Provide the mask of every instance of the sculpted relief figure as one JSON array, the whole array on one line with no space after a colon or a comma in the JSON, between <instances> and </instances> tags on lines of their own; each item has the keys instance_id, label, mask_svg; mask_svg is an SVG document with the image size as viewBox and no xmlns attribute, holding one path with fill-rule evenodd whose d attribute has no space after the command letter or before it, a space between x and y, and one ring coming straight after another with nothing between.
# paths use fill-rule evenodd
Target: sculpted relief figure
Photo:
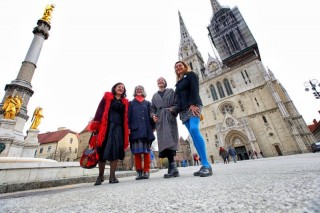
<instances>
[{"instance_id":1,"label":"sculpted relief figure","mask_svg":"<svg viewBox=\"0 0 320 213\"><path fill-rule=\"evenodd\" d=\"M44 12L43 17L40 19L43 20L49 23L50 24L52 12L55 7L55 5L53 4L49 5L47 5Z\"/></svg>"},{"instance_id":2,"label":"sculpted relief figure","mask_svg":"<svg viewBox=\"0 0 320 213\"><path fill-rule=\"evenodd\" d=\"M2 108L4 116L5 119L9 119L14 120L16 115L20 112L20 109L22 105L22 98L17 95L16 94L13 98L10 94L4 102L4 104Z\"/></svg>"},{"instance_id":3,"label":"sculpted relief figure","mask_svg":"<svg viewBox=\"0 0 320 213\"><path fill-rule=\"evenodd\" d=\"M35 110L31 121L32 121L32 123L30 129L37 129L37 127L38 127L40 123L42 118L44 117L42 113L42 109L41 107L37 107Z\"/></svg>"}]
</instances>

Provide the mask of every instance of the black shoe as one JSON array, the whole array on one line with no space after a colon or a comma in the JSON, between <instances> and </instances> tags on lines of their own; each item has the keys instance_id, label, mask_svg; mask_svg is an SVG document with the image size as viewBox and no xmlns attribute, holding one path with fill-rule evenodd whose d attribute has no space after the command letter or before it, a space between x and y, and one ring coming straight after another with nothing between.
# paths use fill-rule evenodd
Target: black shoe
<instances>
[{"instance_id":1,"label":"black shoe","mask_svg":"<svg viewBox=\"0 0 320 213\"><path fill-rule=\"evenodd\" d=\"M169 166L168 170L168 174L165 174L164 177L165 178L179 177L180 176L179 173L178 169L176 168L174 163L171 163Z\"/></svg>"},{"instance_id":2,"label":"black shoe","mask_svg":"<svg viewBox=\"0 0 320 213\"><path fill-rule=\"evenodd\" d=\"M104 178L98 177L94 185L96 186L97 185L101 185L104 180Z\"/></svg>"},{"instance_id":3,"label":"black shoe","mask_svg":"<svg viewBox=\"0 0 320 213\"><path fill-rule=\"evenodd\" d=\"M150 173L148 172L144 172L144 175L143 173L142 179L149 179L150 175Z\"/></svg>"},{"instance_id":4,"label":"black shoe","mask_svg":"<svg viewBox=\"0 0 320 213\"><path fill-rule=\"evenodd\" d=\"M141 180L142 178L142 170L138 170L136 171L137 173L136 180Z\"/></svg>"},{"instance_id":5,"label":"black shoe","mask_svg":"<svg viewBox=\"0 0 320 213\"><path fill-rule=\"evenodd\" d=\"M113 184L118 183L119 183L119 180L116 178L112 178L114 179L109 179L109 183Z\"/></svg>"},{"instance_id":6,"label":"black shoe","mask_svg":"<svg viewBox=\"0 0 320 213\"><path fill-rule=\"evenodd\" d=\"M211 165L210 167L206 167L202 166L199 172L199 176L202 177L207 177L212 175L213 174Z\"/></svg>"},{"instance_id":7,"label":"black shoe","mask_svg":"<svg viewBox=\"0 0 320 213\"><path fill-rule=\"evenodd\" d=\"M201 169L198 171L197 172L194 172L194 176L200 176L200 171ZM202 167L201 167L202 168Z\"/></svg>"}]
</instances>

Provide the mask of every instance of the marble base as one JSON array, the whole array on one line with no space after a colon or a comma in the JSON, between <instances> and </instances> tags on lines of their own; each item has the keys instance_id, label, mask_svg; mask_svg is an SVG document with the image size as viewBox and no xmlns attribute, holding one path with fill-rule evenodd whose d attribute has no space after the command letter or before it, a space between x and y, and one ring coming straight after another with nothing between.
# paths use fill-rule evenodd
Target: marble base
<instances>
[{"instance_id":1,"label":"marble base","mask_svg":"<svg viewBox=\"0 0 320 213\"><path fill-rule=\"evenodd\" d=\"M0 185L25 183L36 182L48 181L60 179L77 178L81 177L96 176L100 173L98 167L91 169L84 169L79 166L79 162L59 162L52 160L48 159L34 158L20 158L0 157ZM105 174L109 174L109 166L106 166Z\"/></svg>"}]
</instances>

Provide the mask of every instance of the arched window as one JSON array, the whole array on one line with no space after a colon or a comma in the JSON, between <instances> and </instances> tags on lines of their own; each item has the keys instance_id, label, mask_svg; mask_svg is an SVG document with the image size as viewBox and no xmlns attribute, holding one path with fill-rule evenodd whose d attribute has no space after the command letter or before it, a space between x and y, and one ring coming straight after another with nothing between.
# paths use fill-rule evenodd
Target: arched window
<instances>
[{"instance_id":1,"label":"arched window","mask_svg":"<svg viewBox=\"0 0 320 213\"><path fill-rule=\"evenodd\" d=\"M189 64L189 65L191 69L192 70L193 70L193 66L191 61Z\"/></svg>"},{"instance_id":2,"label":"arched window","mask_svg":"<svg viewBox=\"0 0 320 213\"><path fill-rule=\"evenodd\" d=\"M224 84L227 94L228 95L232 95L233 93L230 85L228 79L225 79L223 80Z\"/></svg>"},{"instance_id":3,"label":"arched window","mask_svg":"<svg viewBox=\"0 0 320 213\"><path fill-rule=\"evenodd\" d=\"M212 97L214 101L217 100L218 100L218 98L216 90L214 85L210 85L210 89L212 96Z\"/></svg>"},{"instance_id":4,"label":"arched window","mask_svg":"<svg viewBox=\"0 0 320 213\"><path fill-rule=\"evenodd\" d=\"M224 98L225 96L225 95L221 82L217 82L217 86L220 97L220 98Z\"/></svg>"}]
</instances>

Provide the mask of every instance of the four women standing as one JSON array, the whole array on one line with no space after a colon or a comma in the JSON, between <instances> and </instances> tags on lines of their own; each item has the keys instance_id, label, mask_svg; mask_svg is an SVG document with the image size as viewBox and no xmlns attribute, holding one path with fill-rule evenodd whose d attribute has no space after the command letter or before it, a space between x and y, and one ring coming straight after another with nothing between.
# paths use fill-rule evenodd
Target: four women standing
<instances>
[{"instance_id":1,"label":"four women standing","mask_svg":"<svg viewBox=\"0 0 320 213\"><path fill-rule=\"evenodd\" d=\"M115 174L118 160L123 160L125 155L124 151L127 147L129 138L131 151L134 155L137 174L136 180L144 179L148 179L150 175L150 148L152 143L155 139L153 132L156 127L159 150L159 157L168 159L169 164L168 173L164 175L164 178L179 177L179 172L174 163L174 157L176 154L178 143L178 130L176 118L178 114L191 135L196 149L202 161L202 166L199 171L194 173L195 176L206 177L212 175L212 169L207 159L205 143L199 129L202 104L199 93L199 83L198 76L190 70L189 66L183 61L179 61L175 63L175 71L177 79L176 90L166 88L167 84L166 80L161 76L157 81L159 91L153 95L152 104L149 101L145 100L146 94L143 86L139 85L135 87L134 94L134 99L128 103L125 86L121 83L115 84L112 88L112 92L106 92L98 107L94 118L90 125L90 130L98 132L98 137L97 144L99 156L99 175L95 184L100 186L104 179L104 172L106 161L110 161L110 174L109 183L118 183ZM144 165L142 169L142 154L144 161Z\"/></svg>"}]
</instances>

